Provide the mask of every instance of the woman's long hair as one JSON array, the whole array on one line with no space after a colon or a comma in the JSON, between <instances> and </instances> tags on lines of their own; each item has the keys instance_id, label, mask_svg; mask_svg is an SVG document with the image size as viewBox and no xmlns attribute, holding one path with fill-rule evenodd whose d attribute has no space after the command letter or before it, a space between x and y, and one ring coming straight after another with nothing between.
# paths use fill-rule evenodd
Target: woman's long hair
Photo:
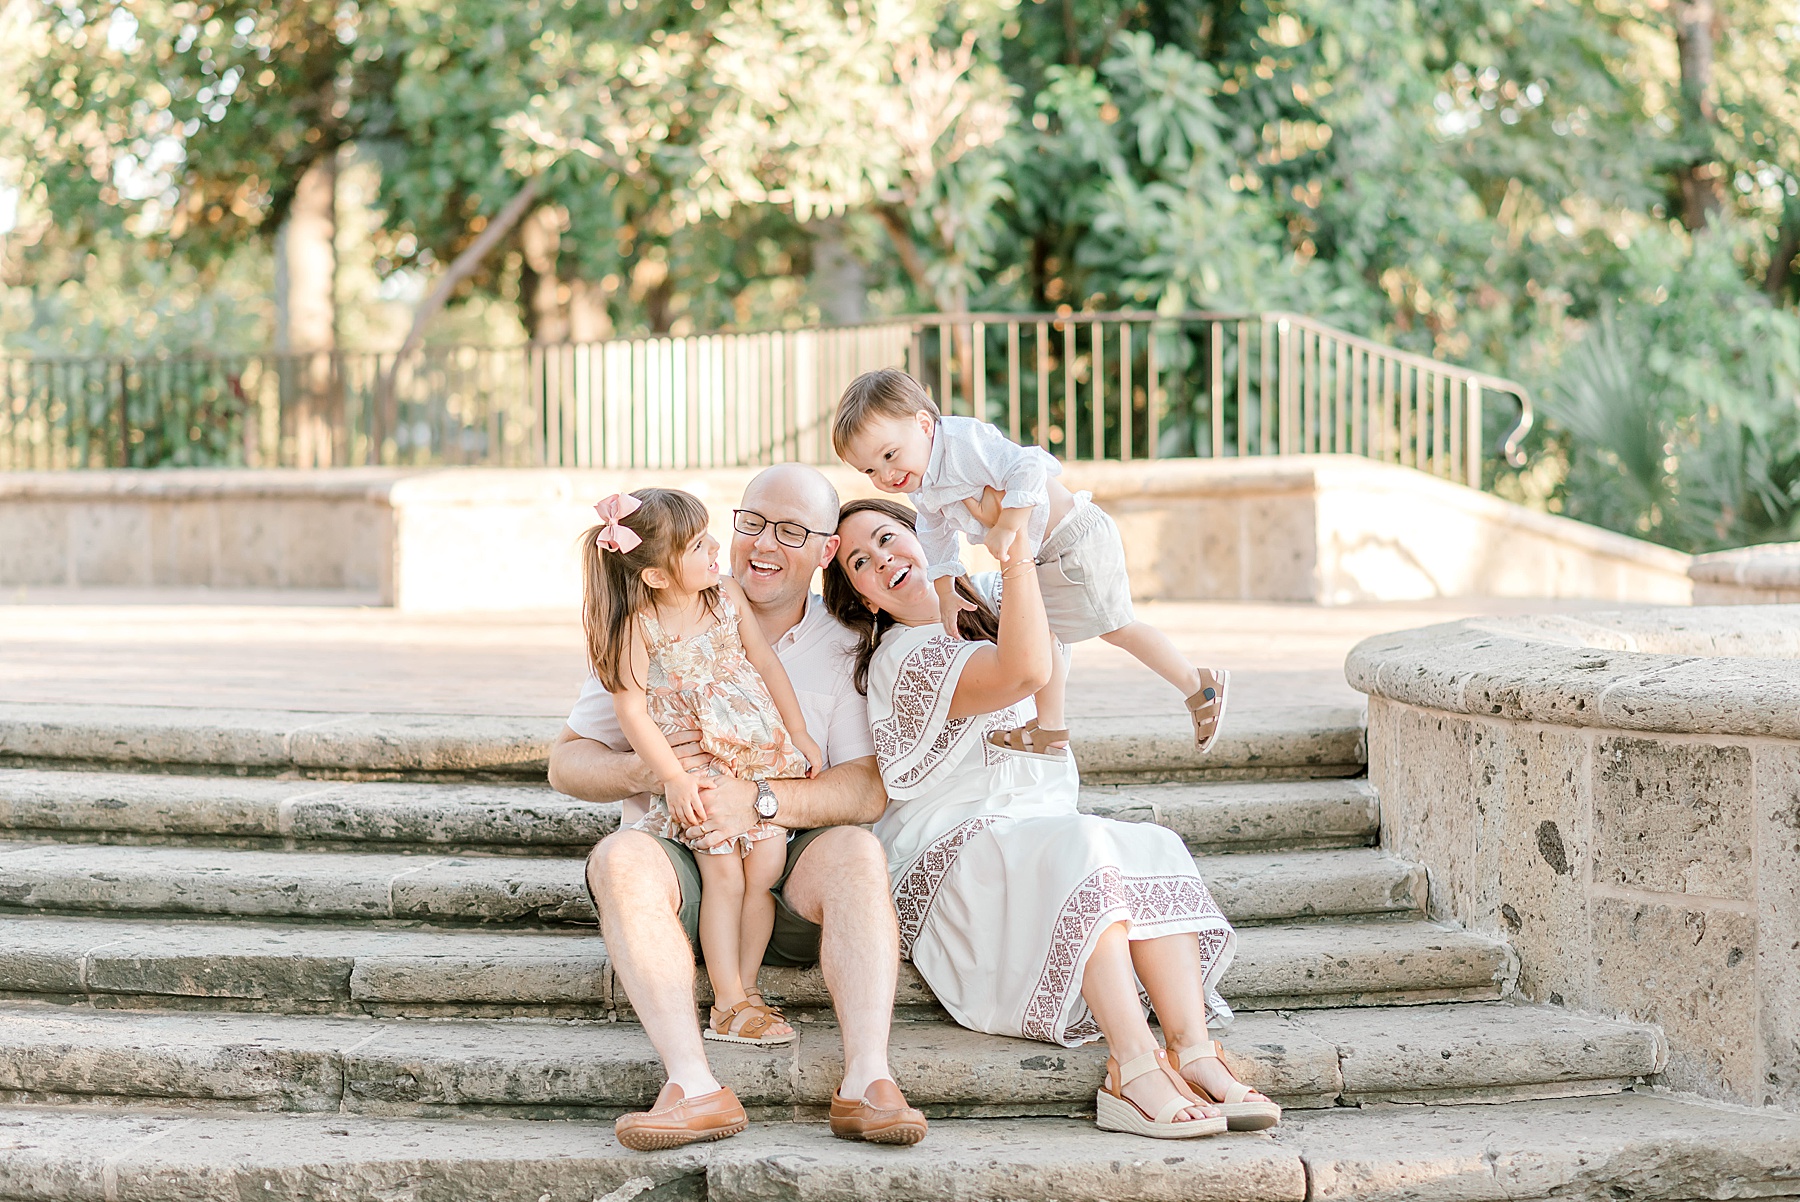
<instances>
[{"instance_id":1,"label":"woman's long hair","mask_svg":"<svg viewBox=\"0 0 1800 1202\"><path fill-rule=\"evenodd\" d=\"M823 568L823 596L829 612L856 634L858 642L853 682L859 693L866 695L870 664L883 636L896 622L890 613L871 609L834 556ZM959 614L958 627L963 638L974 641L998 641L999 614L969 583L966 577L958 577L955 586L959 594L974 604L976 609ZM861 512L879 512L912 530L916 528L916 515L913 510L897 502L879 498L866 498L847 502L840 508L839 529L848 517Z\"/></svg>"},{"instance_id":2,"label":"woman's long hair","mask_svg":"<svg viewBox=\"0 0 1800 1202\"><path fill-rule=\"evenodd\" d=\"M583 565L583 623L590 666L604 687L613 693L622 688L629 663L628 646L634 617L653 608L657 591L641 579L645 568L658 568L673 576L675 563L691 541L709 526L705 505L691 494L673 489L647 488L631 492L641 506L619 523L640 536L640 544L627 553L602 549L596 540L607 527L599 523L583 533L581 542ZM716 613L721 595L717 586L700 593L706 608Z\"/></svg>"}]
</instances>

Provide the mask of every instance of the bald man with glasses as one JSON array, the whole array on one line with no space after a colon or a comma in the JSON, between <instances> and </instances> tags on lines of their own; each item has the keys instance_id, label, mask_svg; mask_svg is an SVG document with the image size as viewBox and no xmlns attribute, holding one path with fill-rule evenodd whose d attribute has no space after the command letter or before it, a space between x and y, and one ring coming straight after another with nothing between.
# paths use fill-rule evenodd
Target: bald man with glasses
<instances>
[{"instance_id":1,"label":"bald man with glasses","mask_svg":"<svg viewBox=\"0 0 1800 1202\"><path fill-rule=\"evenodd\" d=\"M837 495L821 472L790 463L766 469L751 482L733 516L730 566L756 620L786 668L828 766L816 778L754 783L727 777L705 778L706 823L689 834L709 846L725 842L763 818L793 831L785 872L775 887L777 921L763 963L797 968L819 962L839 1020L846 1070L830 1111L833 1134L884 1143L915 1144L926 1132L925 1118L907 1104L889 1069L886 1054L900 950L883 851L863 825L879 818L886 804L863 699L851 682L856 641L811 591L812 574L836 552ZM622 829L599 843L588 860L587 877L614 970L669 1076L651 1111L621 1118L617 1133L626 1146L653 1149L735 1134L747 1121L734 1095L711 1074L700 1031L695 983L700 881L691 850L640 831ZM559 792L592 802L623 801L625 825L634 821L656 779L619 731L609 693L591 675L549 757L550 782ZM696 735L669 739L691 771L707 766Z\"/></svg>"}]
</instances>

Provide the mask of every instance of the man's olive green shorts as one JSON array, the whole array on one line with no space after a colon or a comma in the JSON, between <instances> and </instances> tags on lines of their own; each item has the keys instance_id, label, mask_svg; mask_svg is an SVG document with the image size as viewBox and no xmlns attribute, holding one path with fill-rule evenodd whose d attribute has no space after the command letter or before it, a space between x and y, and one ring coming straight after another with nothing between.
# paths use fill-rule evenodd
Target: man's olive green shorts
<instances>
[{"instance_id":1,"label":"man's olive green shorts","mask_svg":"<svg viewBox=\"0 0 1800 1202\"><path fill-rule=\"evenodd\" d=\"M788 904L783 891L800 855L813 839L830 828L823 827L797 832L788 843L785 865L781 875L771 889L775 902L774 926L762 963L774 967L809 967L818 961L821 928L797 914ZM700 959L699 924L702 884L694 852L677 841L656 837L671 861L680 889L679 917L696 957Z\"/></svg>"}]
</instances>

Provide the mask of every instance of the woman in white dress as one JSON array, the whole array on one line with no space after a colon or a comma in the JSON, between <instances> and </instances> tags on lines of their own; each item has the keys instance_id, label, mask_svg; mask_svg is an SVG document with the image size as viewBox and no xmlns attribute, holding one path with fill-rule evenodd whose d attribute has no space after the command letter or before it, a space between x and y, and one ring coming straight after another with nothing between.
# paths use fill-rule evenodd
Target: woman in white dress
<instances>
[{"instance_id":1,"label":"woman in white dress","mask_svg":"<svg viewBox=\"0 0 1800 1202\"><path fill-rule=\"evenodd\" d=\"M842 544L824 579L827 605L863 639L856 683L865 693L889 806L874 830L887 852L903 948L954 1019L976 1030L1073 1046L1104 1036L1109 1046L1106 1080L1095 1099L1099 1126L1161 1138L1189 1138L1231 1129L1259 1129L1279 1122L1280 1108L1232 1078L1208 1033L1209 1019L1221 1024L1231 1017L1215 986L1232 958L1236 940L1178 835L1157 825L1124 823L1077 813L1078 777L1071 755L1015 752L987 738L1023 724L1018 709L1047 680L1054 653L1033 561L1022 556L1003 565L1004 619L967 584L961 639L946 633L909 508L871 498L844 505L838 531ZM1144 993L1157 1014L1169 1051L1158 1047L1142 1006Z\"/></svg>"}]
</instances>

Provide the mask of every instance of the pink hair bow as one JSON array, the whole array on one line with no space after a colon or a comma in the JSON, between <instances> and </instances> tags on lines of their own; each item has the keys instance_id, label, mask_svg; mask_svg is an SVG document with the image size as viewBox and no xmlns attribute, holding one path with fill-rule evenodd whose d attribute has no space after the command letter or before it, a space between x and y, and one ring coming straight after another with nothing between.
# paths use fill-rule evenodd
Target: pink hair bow
<instances>
[{"instance_id":1,"label":"pink hair bow","mask_svg":"<svg viewBox=\"0 0 1800 1202\"><path fill-rule=\"evenodd\" d=\"M600 549L620 553L627 553L639 546L642 540L638 534L622 524L622 520L640 508L641 501L627 493L619 493L604 498L593 507L605 525L596 538L596 544Z\"/></svg>"}]
</instances>

